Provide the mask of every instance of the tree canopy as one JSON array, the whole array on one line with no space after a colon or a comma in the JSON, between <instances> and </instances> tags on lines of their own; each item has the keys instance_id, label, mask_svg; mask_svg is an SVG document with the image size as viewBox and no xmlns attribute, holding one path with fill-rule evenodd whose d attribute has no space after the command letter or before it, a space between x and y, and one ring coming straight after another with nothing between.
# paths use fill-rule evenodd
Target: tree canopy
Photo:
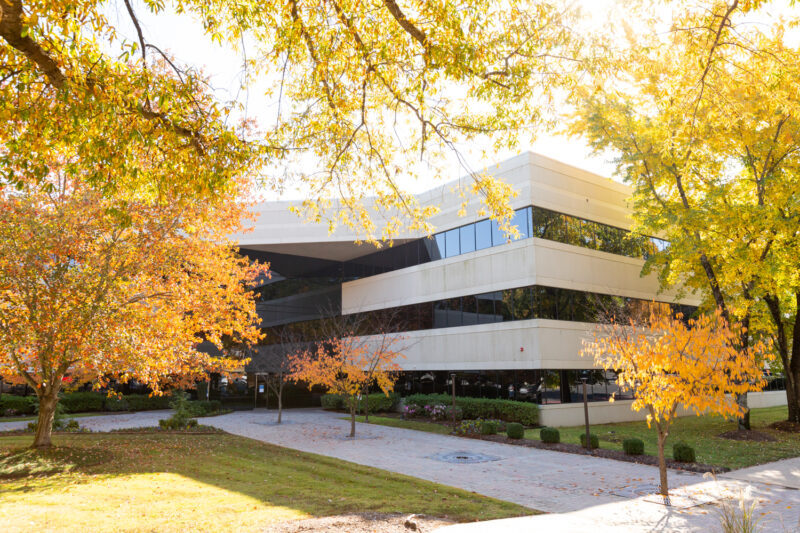
<instances>
[{"instance_id":1,"label":"tree canopy","mask_svg":"<svg viewBox=\"0 0 800 533\"><path fill-rule=\"evenodd\" d=\"M178 0L172 2L120 0L116 6L132 20L138 38L125 41L106 13L102 0L7 0L0 3L0 129L3 182L13 184L43 179L49 172L46 162L64 149L80 156L84 177L108 190L120 187L179 187L205 195L227 186L236 174L278 164L298 169L309 195L301 208L318 221L333 197L341 199L345 208L329 219L355 226L367 237L391 236L402 227L425 228L434 207L421 205L398 185L398 177L422 168L429 173L444 151L482 135L493 136L499 145L513 145L522 133L533 131L540 123L554 86L570 79L577 40L568 28L569 15L546 0L522 0L500 5L486 0L464 0L402 4L395 1L310 0L289 2ZM165 13L168 8L180 16L196 18L210 38L227 46L244 48L249 77L269 80L269 89L280 102L276 123L250 128L235 121L240 103L216 101L200 71L180 64L156 43L146 41L136 12ZM476 173L474 186L493 215L510 216L509 187ZM155 175L141 168L142 155L160 159L162 171ZM385 222L375 221L363 199L373 195ZM172 169L195 168L192 178L173 179ZM313 157L312 169L302 164L306 157Z\"/></svg>"},{"instance_id":2,"label":"tree canopy","mask_svg":"<svg viewBox=\"0 0 800 533\"><path fill-rule=\"evenodd\" d=\"M795 259L800 251L800 142L797 95L800 88L799 52L785 35L792 25L775 18L766 26L746 24L745 12L761 3L717 2L709 9L684 9L675 19L671 30L663 34L650 25L647 31L629 32L625 43L609 47L610 52L597 66L593 83L580 90L579 110L572 131L586 135L597 149L612 149L619 154L618 171L634 187L633 205L636 228L640 233L663 236L671 246L650 258L644 271L656 270L664 286L677 286L706 295L706 309L719 308L726 319L743 322L742 348L760 335L774 338L786 374L790 420L800 418L800 323L797 319L800 288Z\"/></svg>"}]
</instances>

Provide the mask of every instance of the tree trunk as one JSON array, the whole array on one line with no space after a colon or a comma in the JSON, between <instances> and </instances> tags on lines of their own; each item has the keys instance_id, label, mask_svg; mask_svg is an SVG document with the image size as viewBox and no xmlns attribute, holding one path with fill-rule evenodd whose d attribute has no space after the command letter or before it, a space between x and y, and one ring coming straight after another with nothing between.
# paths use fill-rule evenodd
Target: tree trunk
<instances>
[{"instance_id":1,"label":"tree trunk","mask_svg":"<svg viewBox=\"0 0 800 533\"><path fill-rule=\"evenodd\" d=\"M49 449L52 445L51 438L53 421L58 400L57 391L49 391L45 390L39 397L39 408L37 426L34 440L32 447L36 449Z\"/></svg>"},{"instance_id":2,"label":"tree trunk","mask_svg":"<svg viewBox=\"0 0 800 533\"><path fill-rule=\"evenodd\" d=\"M279 383L278 390L277 398L278 406L278 413L277 424L281 424L282 420L282 401L283 381L281 376L281 382Z\"/></svg>"},{"instance_id":3,"label":"tree trunk","mask_svg":"<svg viewBox=\"0 0 800 533\"><path fill-rule=\"evenodd\" d=\"M667 477L667 470L665 458L665 451L664 449L667 436L659 429L658 436L658 455L660 479L660 493L665 499L665 504L669 506L668 480Z\"/></svg>"},{"instance_id":4,"label":"tree trunk","mask_svg":"<svg viewBox=\"0 0 800 533\"><path fill-rule=\"evenodd\" d=\"M365 422L368 423L369 421L369 413L368 394L366 393L362 393L362 397L364 402L364 410Z\"/></svg>"},{"instance_id":5,"label":"tree trunk","mask_svg":"<svg viewBox=\"0 0 800 533\"><path fill-rule=\"evenodd\" d=\"M800 423L800 386L800 371L785 371L785 377L788 412L788 421L796 423Z\"/></svg>"},{"instance_id":6,"label":"tree trunk","mask_svg":"<svg viewBox=\"0 0 800 533\"><path fill-rule=\"evenodd\" d=\"M357 396L351 396L350 403L351 427L349 438L355 438L356 419L357 401Z\"/></svg>"},{"instance_id":7,"label":"tree trunk","mask_svg":"<svg viewBox=\"0 0 800 533\"><path fill-rule=\"evenodd\" d=\"M750 410L748 406L747 395L746 393L742 394L736 394L736 400L737 404L744 410L744 414L738 418L738 430L751 430L750 417Z\"/></svg>"}]
</instances>

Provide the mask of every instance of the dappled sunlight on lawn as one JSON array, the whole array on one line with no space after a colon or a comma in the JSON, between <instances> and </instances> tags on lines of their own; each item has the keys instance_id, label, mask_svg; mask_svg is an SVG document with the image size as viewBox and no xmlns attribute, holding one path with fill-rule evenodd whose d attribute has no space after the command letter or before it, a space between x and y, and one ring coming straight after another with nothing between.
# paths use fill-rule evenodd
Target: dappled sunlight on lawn
<instances>
[{"instance_id":1,"label":"dappled sunlight on lawn","mask_svg":"<svg viewBox=\"0 0 800 533\"><path fill-rule=\"evenodd\" d=\"M235 523L236 530L251 530L272 522L304 518L311 516L299 510L272 504L243 494L172 473L145 473L139 474L81 476L56 485L41 479L13 482L9 491L0 496L0 522L12 530L42 529L47 530L120 531L137 530L174 531L226 529L226 523Z\"/></svg>"}]
</instances>

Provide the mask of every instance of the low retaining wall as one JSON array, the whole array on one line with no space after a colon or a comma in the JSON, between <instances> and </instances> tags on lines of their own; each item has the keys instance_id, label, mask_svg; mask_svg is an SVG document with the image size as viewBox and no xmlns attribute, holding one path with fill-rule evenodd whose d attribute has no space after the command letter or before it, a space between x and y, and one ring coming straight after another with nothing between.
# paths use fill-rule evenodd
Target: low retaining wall
<instances>
[{"instance_id":1,"label":"low retaining wall","mask_svg":"<svg viewBox=\"0 0 800 533\"><path fill-rule=\"evenodd\" d=\"M614 402L589 402L589 418L591 424L599 424L634 421L645 420L647 413L643 410L636 412L631 409L632 400L618 400ZM567 404L549 404L540 406L540 424L545 426L558 427L578 426L584 424L584 412L582 403L571 403ZM748 393L748 405L752 408L759 408L786 405L786 391L767 391L769 392ZM678 416L694 415L693 413L684 409L679 409Z\"/></svg>"}]
</instances>

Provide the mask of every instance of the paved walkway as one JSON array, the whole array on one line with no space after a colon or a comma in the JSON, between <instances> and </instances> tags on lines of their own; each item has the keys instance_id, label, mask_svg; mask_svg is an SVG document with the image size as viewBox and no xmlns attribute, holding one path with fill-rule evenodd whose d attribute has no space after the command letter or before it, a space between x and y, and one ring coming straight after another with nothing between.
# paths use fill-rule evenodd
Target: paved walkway
<instances>
[{"instance_id":1,"label":"paved walkway","mask_svg":"<svg viewBox=\"0 0 800 533\"><path fill-rule=\"evenodd\" d=\"M274 425L275 411L258 410L202 419L202 423L215 426L232 433L278 445L346 460L461 488L555 514L454 526L443 529L442 533L525 532L544 528L560 532L689 531L718 530L715 508L707 505L678 509L669 509L638 496L658 484L658 473L655 467L611 460L374 425L358 424L356 440L348 439L349 423L338 414L309 409L286 411L283 425ZM763 531L800 532L800 490L800 459L792 459L734 472L716 481L691 473L669 472L671 487L700 500L736 496L742 491L759 500L759 512L767 513L763 518ZM140 413L80 418L81 425L97 430L157 425L157 420L169 416L169 410ZM470 464L453 464L439 460L436 456L454 452L488 455L491 461ZM23 426L26 422L0 423L0 430Z\"/></svg>"}]
</instances>

